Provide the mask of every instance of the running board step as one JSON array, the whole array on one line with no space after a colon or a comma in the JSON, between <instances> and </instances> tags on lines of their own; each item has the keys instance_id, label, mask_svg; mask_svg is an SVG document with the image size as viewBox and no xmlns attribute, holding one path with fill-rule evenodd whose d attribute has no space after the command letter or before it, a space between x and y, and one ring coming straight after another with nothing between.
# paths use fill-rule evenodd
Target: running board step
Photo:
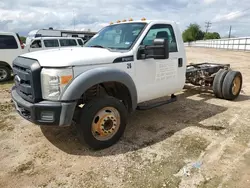
<instances>
[{"instance_id":1,"label":"running board step","mask_svg":"<svg viewBox=\"0 0 250 188\"><path fill-rule=\"evenodd\" d=\"M176 96L172 94L170 99L154 103L147 105L141 105L137 106L137 108L135 109L140 110L149 110L153 108L161 106L172 103L176 101L177 101L177 97Z\"/></svg>"}]
</instances>

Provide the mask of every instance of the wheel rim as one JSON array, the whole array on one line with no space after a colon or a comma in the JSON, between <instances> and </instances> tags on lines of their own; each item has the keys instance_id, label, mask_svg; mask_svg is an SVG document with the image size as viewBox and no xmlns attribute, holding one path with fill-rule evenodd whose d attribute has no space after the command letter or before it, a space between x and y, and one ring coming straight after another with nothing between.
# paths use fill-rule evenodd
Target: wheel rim
<instances>
[{"instance_id":1,"label":"wheel rim","mask_svg":"<svg viewBox=\"0 0 250 188\"><path fill-rule=\"evenodd\" d=\"M104 141L108 140L114 136L117 132L120 126L120 115L118 111L115 108L111 107L106 107L102 109L95 115L95 116L92 123L92 133L93 135L97 140Z\"/></svg>"},{"instance_id":2,"label":"wheel rim","mask_svg":"<svg viewBox=\"0 0 250 188\"><path fill-rule=\"evenodd\" d=\"M7 71L3 69L0 69L0 80L2 80L6 79L7 75Z\"/></svg>"},{"instance_id":3,"label":"wheel rim","mask_svg":"<svg viewBox=\"0 0 250 188\"><path fill-rule=\"evenodd\" d=\"M232 91L233 95L237 95L240 89L241 81L240 77L238 76L234 78L233 83Z\"/></svg>"}]
</instances>

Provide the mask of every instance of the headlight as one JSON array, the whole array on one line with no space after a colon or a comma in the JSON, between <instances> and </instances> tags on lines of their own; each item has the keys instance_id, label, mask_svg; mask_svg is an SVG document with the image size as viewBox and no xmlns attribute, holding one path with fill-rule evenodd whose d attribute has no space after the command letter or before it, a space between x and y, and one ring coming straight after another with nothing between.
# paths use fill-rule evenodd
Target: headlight
<instances>
[{"instance_id":1,"label":"headlight","mask_svg":"<svg viewBox=\"0 0 250 188\"><path fill-rule=\"evenodd\" d=\"M72 79L73 77L73 71L71 68L55 69L43 68L41 72L41 81L42 93L43 99L54 100L58 100L60 96L64 89Z\"/></svg>"}]
</instances>

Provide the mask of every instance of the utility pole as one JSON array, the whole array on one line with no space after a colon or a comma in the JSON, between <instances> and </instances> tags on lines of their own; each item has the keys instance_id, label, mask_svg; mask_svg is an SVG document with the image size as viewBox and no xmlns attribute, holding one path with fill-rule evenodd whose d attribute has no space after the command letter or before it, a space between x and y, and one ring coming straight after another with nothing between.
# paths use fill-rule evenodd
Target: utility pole
<instances>
[{"instance_id":1,"label":"utility pole","mask_svg":"<svg viewBox=\"0 0 250 188\"><path fill-rule=\"evenodd\" d=\"M229 35L229 39L231 36L231 32L232 26L230 24Z\"/></svg>"},{"instance_id":2,"label":"utility pole","mask_svg":"<svg viewBox=\"0 0 250 188\"><path fill-rule=\"evenodd\" d=\"M210 22L205 22L206 26L205 24L206 30L206 34L208 32L209 26L210 28L212 23Z\"/></svg>"}]
</instances>

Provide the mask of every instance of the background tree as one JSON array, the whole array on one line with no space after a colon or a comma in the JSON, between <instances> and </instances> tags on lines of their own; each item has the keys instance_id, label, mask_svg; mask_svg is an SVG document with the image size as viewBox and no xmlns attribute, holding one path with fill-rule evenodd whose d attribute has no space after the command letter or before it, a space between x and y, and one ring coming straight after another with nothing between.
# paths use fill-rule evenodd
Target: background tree
<instances>
[{"instance_id":1,"label":"background tree","mask_svg":"<svg viewBox=\"0 0 250 188\"><path fill-rule=\"evenodd\" d=\"M209 33L211 32L205 33L205 32L201 30L199 25L195 23L191 23L187 28L182 34L183 40L185 42L189 42L198 40L215 39L219 39L221 38L218 32L213 32Z\"/></svg>"},{"instance_id":2,"label":"background tree","mask_svg":"<svg viewBox=\"0 0 250 188\"><path fill-rule=\"evenodd\" d=\"M20 36L21 41L24 43L26 42L26 37L22 36Z\"/></svg>"},{"instance_id":3,"label":"background tree","mask_svg":"<svg viewBox=\"0 0 250 188\"><path fill-rule=\"evenodd\" d=\"M219 34L220 33L215 32L211 33L209 32L205 34L204 38L205 40L208 39L220 39L221 38Z\"/></svg>"},{"instance_id":4,"label":"background tree","mask_svg":"<svg viewBox=\"0 0 250 188\"><path fill-rule=\"evenodd\" d=\"M202 40L204 37L204 32L201 30L199 25L195 23L192 24L191 23L185 31L184 31L182 35L184 42L189 42L197 40Z\"/></svg>"}]
</instances>

